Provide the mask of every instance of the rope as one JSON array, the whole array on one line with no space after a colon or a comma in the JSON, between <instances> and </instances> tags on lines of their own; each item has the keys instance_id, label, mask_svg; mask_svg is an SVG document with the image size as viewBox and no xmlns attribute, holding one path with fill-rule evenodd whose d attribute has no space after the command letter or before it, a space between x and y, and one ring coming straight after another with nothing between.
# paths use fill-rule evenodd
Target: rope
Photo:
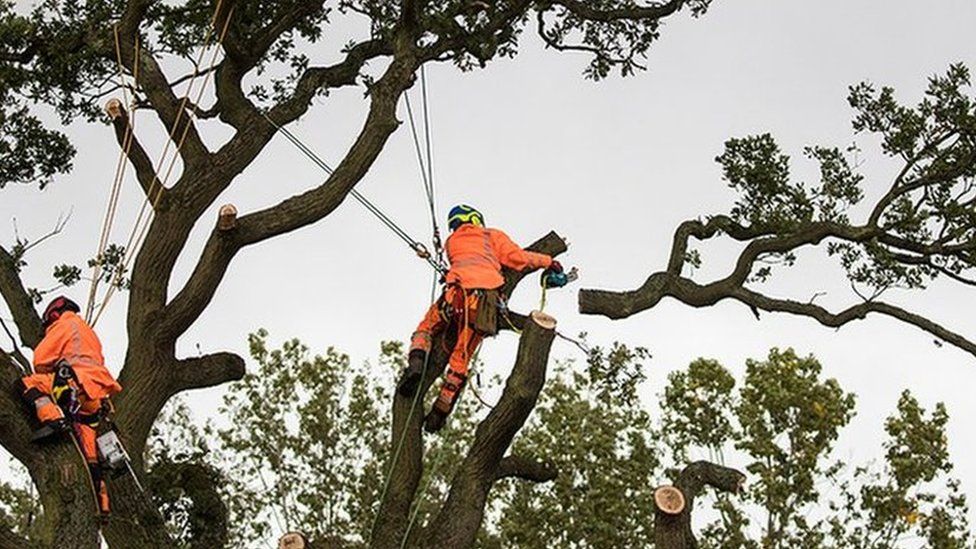
<instances>
[{"instance_id":1,"label":"rope","mask_svg":"<svg viewBox=\"0 0 976 549\"><path fill-rule=\"evenodd\" d=\"M161 180L156 176L147 192L135 224L124 249L116 275L105 296L92 322L92 327L95 326L121 282L123 275L128 269L135 256L133 250L139 248L144 240L151 220L151 215L143 218L146 213L146 206L151 203L153 212L156 211L176 161L188 135L190 124L188 121L184 127L165 175ZM171 144L175 139L175 134L184 114L194 81L199 73L195 71L188 83L187 90L182 99L167 141L154 172L158 175ZM211 22L204 39L205 46L201 51L195 66L200 65L209 46L223 0L217 0ZM198 92L194 103L199 104L215 66L219 48L214 48L208 69L204 75L204 80ZM226 18L218 38L218 45L224 41L234 9L232 7Z\"/></svg>"},{"instance_id":2,"label":"rope","mask_svg":"<svg viewBox=\"0 0 976 549\"><path fill-rule=\"evenodd\" d=\"M430 125L429 107L425 66L420 66L424 125L424 147L426 151L426 163L421 146L414 114L409 94L405 92L404 97L409 119L414 146L428 204L432 228L432 241L440 263L444 263L442 243L437 218L436 210L432 160L432 145Z\"/></svg>"},{"instance_id":3,"label":"rope","mask_svg":"<svg viewBox=\"0 0 976 549\"><path fill-rule=\"evenodd\" d=\"M133 109L133 115L127 117L127 124L122 146L120 150L113 183L111 189L94 262L88 300L86 307L85 318L88 323L92 320L104 256L116 217L118 202L128 163L126 160L130 152L135 130L135 114ZM113 29L116 57L119 73L119 79L125 105L130 106L124 75L124 69L121 57L121 49L117 24ZM139 71L139 54L140 42L137 34L134 44L134 51L133 88L137 87Z\"/></svg>"},{"instance_id":4,"label":"rope","mask_svg":"<svg viewBox=\"0 0 976 549\"><path fill-rule=\"evenodd\" d=\"M433 258L423 243L414 239L391 218L361 193L354 188L349 191L350 195L362 205L414 251L420 257L425 260L439 273L446 273L445 267ZM263 116L277 131L281 133L298 149L326 173L330 176L334 174L334 169L323 160L288 129L279 125L271 119L269 115L263 112Z\"/></svg>"},{"instance_id":5,"label":"rope","mask_svg":"<svg viewBox=\"0 0 976 549\"><path fill-rule=\"evenodd\" d=\"M539 311L544 312L546 304L548 287L547 284L547 277L543 273L542 282L542 286Z\"/></svg>"}]
</instances>

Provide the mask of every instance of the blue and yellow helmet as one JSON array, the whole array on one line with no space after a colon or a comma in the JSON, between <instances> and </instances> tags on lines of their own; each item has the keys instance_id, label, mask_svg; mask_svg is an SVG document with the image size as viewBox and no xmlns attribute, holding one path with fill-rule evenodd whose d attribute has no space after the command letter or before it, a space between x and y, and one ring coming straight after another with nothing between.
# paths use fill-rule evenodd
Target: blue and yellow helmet
<instances>
[{"instance_id":1,"label":"blue and yellow helmet","mask_svg":"<svg viewBox=\"0 0 976 549\"><path fill-rule=\"evenodd\" d=\"M452 208L448 216L448 225L451 231L456 230L461 224L469 223L478 226L484 226L485 224L483 215L479 211L472 207L467 205L461 204Z\"/></svg>"}]
</instances>

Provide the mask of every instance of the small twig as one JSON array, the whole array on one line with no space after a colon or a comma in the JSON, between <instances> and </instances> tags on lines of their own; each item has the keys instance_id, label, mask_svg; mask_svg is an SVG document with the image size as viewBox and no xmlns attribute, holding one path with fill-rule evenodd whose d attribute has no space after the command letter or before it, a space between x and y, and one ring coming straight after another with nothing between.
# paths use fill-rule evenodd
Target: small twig
<instances>
[{"instance_id":1,"label":"small twig","mask_svg":"<svg viewBox=\"0 0 976 549\"><path fill-rule=\"evenodd\" d=\"M591 349L586 346L585 344L578 340L566 336L557 330L554 334L561 339L562 339L571 343L581 350L584 354L589 355L592 353Z\"/></svg>"},{"instance_id":2,"label":"small twig","mask_svg":"<svg viewBox=\"0 0 976 549\"><path fill-rule=\"evenodd\" d=\"M59 234L63 231L70 219L72 214L72 209L66 214L60 214L53 230L34 241L24 246L21 252L23 254L39 245L45 241ZM15 237L18 241L22 241L17 233L16 220L14 220L15 228Z\"/></svg>"}]
</instances>

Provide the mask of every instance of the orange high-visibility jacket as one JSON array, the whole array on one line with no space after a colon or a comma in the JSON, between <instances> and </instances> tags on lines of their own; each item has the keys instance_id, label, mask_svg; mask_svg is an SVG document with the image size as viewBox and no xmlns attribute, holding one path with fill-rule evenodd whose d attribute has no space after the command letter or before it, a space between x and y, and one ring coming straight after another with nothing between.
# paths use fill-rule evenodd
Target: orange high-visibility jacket
<instances>
[{"instance_id":1,"label":"orange high-visibility jacket","mask_svg":"<svg viewBox=\"0 0 976 549\"><path fill-rule=\"evenodd\" d=\"M48 327L45 336L34 350L34 368L37 373L53 373L56 365L61 360L65 360L71 365L79 384L90 399L96 400L121 392L121 387L104 365L101 343L92 329L81 317L70 311L66 311Z\"/></svg>"},{"instance_id":2,"label":"orange high-visibility jacket","mask_svg":"<svg viewBox=\"0 0 976 549\"><path fill-rule=\"evenodd\" d=\"M524 250L516 244L502 231L469 224L465 224L456 229L446 241L445 248L451 266L445 280L450 284L457 284L466 289L495 289L503 285L504 281L501 272L503 266L519 271L527 269L549 268L553 259L546 255Z\"/></svg>"}]
</instances>

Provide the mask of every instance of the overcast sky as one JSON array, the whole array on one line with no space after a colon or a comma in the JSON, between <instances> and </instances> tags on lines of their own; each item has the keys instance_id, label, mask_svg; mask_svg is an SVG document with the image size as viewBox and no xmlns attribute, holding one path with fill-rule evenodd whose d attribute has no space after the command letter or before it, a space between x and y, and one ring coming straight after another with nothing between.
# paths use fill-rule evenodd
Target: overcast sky
<instances>
[{"instance_id":1,"label":"overcast sky","mask_svg":"<svg viewBox=\"0 0 976 549\"><path fill-rule=\"evenodd\" d=\"M812 180L816 169L799 154L805 145L861 145L868 200L881 194L896 172L872 138L853 135L846 98L848 86L865 79L896 87L900 99L917 102L929 76L960 60L976 69L976 1L942 0L936 2L829 0L717 0L707 16L694 21L684 14L668 21L647 62L649 70L631 78L592 83L581 78L585 57L544 51L535 39L527 39L519 56L464 75L447 65L429 69L437 193L441 216L452 203L465 202L481 208L490 224L526 244L554 228L573 244L563 264L580 266L585 287L632 288L665 265L673 230L682 220L727 211L733 198L713 161L726 138L770 131L795 159L794 175ZM936 347L930 334L878 316L833 331L808 319L766 314L758 323L746 307L732 302L697 311L669 300L630 319L613 322L576 313L576 287L550 293L549 307L565 333L588 332L593 343L618 340L651 348L648 399L662 389L667 374L700 356L716 358L739 375L747 358L761 358L775 345L817 355L829 375L858 396L858 414L841 439L836 456L856 463L881 455L882 426L904 388L910 388L927 408L943 400L951 413L950 449L967 494L976 494L976 436L971 422L976 415L976 358L949 346ZM211 307L180 343L184 354L228 349L245 354L247 334L263 326L275 341L297 336L317 350L334 344L360 360L375 356L380 339L407 339L428 302L429 269L352 200L348 201L324 222L245 251L234 262ZM23 235L38 235L53 225L59 212L74 212L66 233L32 253L26 275L32 285L47 286L52 265L63 262L83 263L94 251L118 150L108 127L77 124L69 130L79 150L75 171L46 190L6 188L0 206L0 236L7 245L13 240L13 217ZM429 221L407 127L398 132L359 188L416 235L427 235ZM319 170L280 137L221 199L248 213L322 181ZM352 141L366 111L360 91L348 91L323 100L291 129L328 160L337 160ZM803 299L825 290L821 303L838 308L855 300L834 262L815 250L768 286L769 293ZM891 293L890 298L963 334L976 334L970 291L941 282L922 294ZM125 350L124 296L115 299L98 327L112 368L117 369ZM487 374L505 374L511 366L515 337L504 333L486 345ZM697 275L702 280L728 273L734 248L721 244L702 248L705 266ZM206 217L184 255L173 284L183 283L215 218ZM141 199L130 176L115 240L123 240ZM200 415L213 414L221 389L193 392L188 400ZM512 307L526 311L537 303L538 291L528 283L516 294ZM141 137L149 150L161 150L159 135L147 130ZM578 356L573 346L556 341L555 357ZM227 131L207 125L207 138L216 145ZM80 302L88 289L73 291Z\"/></svg>"}]
</instances>

